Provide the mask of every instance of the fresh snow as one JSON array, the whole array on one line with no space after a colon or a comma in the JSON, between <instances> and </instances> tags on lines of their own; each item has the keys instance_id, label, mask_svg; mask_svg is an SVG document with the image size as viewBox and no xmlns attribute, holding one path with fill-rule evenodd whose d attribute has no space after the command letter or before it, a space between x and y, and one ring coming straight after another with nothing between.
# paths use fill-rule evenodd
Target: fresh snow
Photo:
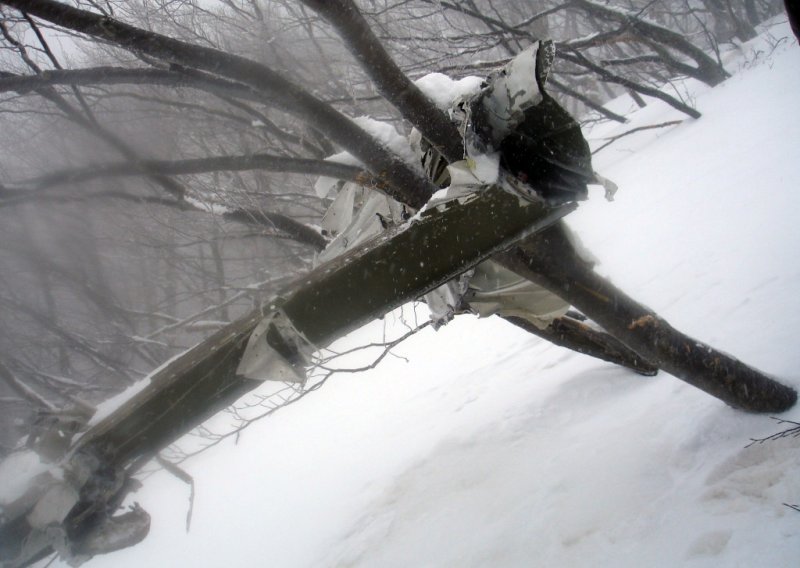
<instances>
[{"instance_id":1,"label":"fresh snow","mask_svg":"<svg viewBox=\"0 0 800 568\"><path fill-rule=\"evenodd\" d=\"M216 215L223 215L231 212L231 208L221 204L211 203L194 198L190 196L186 196L185 201L199 210Z\"/></svg>"},{"instance_id":2,"label":"fresh snow","mask_svg":"<svg viewBox=\"0 0 800 568\"><path fill-rule=\"evenodd\" d=\"M353 122L369 134L380 144L414 168L421 171L421 167L410 145L407 137L400 135L392 125L366 116L353 118ZM325 198L340 180L322 175L316 181L314 187L315 193L321 198ZM347 165L362 166L364 165L353 155L346 151L329 156L326 160Z\"/></svg>"},{"instance_id":3,"label":"fresh snow","mask_svg":"<svg viewBox=\"0 0 800 568\"><path fill-rule=\"evenodd\" d=\"M191 347L177 354L176 354L151 371L146 375L129 386L124 390L109 398L97 405L95 411L87 425L88 429L100 423L150 385L153 377L178 359L185 355L195 347Z\"/></svg>"},{"instance_id":4,"label":"fresh snow","mask_svg":"<svg viewBox=\"0 0 800 568\"><path fill-rule=\"evenodd\" d=\"M2 509L25 495L35 477L51 469L51 465L44 463L36 453L30 450L26 450L13 453L0 462L0 517L2 517Z\"/></svg>"},{"instance_id":5,"label":"fresh snow","mask_svg":"<svg viewBox=\"0 0 800 568\"><path fill-rule=\"evenodd\" d=\"M750 438L761 438L785 428L766 416L740 412L664 373L652 379L552 346L497 319L461 316L437 332L426 329L402 344L373 371L334 375L323 388L242 433L182 465L194 479L196 492L191 533L184 530L190 488L163 471L150 475L134 499L153 515L151 535L136 547L92 560L89 567L205 567L436 566L795 567L800 557L800 514L783 504L800 504L800 437L747 446ZM682 330L724 350L794 386L800 388L800 355L795 334L800 327L800 199L798 170L800 50L789 38L776 45L765 37L741 49L738 74L713 90L689 82L679 85L704 115L675 127L644 131L621 139L596 155L595 169L621 186L615 203L607 203L598 191L569 218L569 223L599 260L599 271ZM686 117L652 99L647 107L632 113L626 125L602 125L587 133L594 146L629 129ZM339 348L401 335L416 318L407 308L352 334ZM787 25L771 28L773 37L792 37ZM800 407L780 417L800 421ZM217 429L227 420L223 415L212 422Z\"/></svg>"},{"instance_id":6,"label":"fresh snow","mask_svg":"<svg viewBox=\"0 0 800 568\"><path fill-rule=\"evenodd\" d=\"M403 136L390 124L376 120L366 116L363 116L352 119L356 124L371 135L377 142L389 150L416 169L421 169L418 160L409 143L407 137Z\"/></svg>"},{"instance_id":7,"label":"fresh snow","mask_svg":"<svg viewBox=\"0 0 800 568\"><path fill-rule=\"evenodd\" d=\"M480 88L483 78L472 76L468 76L458 80L453 79L446 75L441 73L430 73L414 81L415 84L437 107L444 111L448 111L459 98L477 94Z\"/></svg>"}]
</instances>

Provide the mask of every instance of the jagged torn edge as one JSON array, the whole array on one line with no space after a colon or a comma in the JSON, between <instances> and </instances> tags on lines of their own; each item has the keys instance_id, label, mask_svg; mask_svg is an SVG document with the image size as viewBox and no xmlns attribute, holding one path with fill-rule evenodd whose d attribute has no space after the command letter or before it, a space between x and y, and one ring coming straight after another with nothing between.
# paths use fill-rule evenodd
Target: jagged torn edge
<instances>
[{"instance_id":1,"label":"jagged torn edge","mask_svg":"<svg viewBox=\"0 0 800 568\"><path fill-rule=\"evenodd\" d=\"M236 370L236 374L252 380L264 381L274 381L305 384L307 377L304 366L312 360L313 353L318 350L292 323L284 311L279 309L264 317L254 330L249 339L244 353ZM283 341L299 355L297 362L293 363L276 350L267 340L267 334L271 326Z\"/></svg>"}]
</instances>

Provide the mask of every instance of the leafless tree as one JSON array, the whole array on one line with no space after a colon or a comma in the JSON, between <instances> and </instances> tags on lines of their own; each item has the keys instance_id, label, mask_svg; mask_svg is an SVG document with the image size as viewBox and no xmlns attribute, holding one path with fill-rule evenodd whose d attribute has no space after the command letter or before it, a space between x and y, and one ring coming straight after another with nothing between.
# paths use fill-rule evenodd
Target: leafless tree
<instances>
[{"instance_id":1,"label":"leafless tree","mask_svg":"<svg viewBox=\"0 0 800 568\"><path fill-rule=\"evenodd\" d=\"M78 6L46 0L4 0L0 2L0 122L4 133L0 163L0 257L3 263L0 320L0 401L6 450L43 415L65 407L100 401L213 332L196 350L208 348L202 368L181 359L168 373L191 378L230 374L231 360L257 321L251 310L279 290L294 274L307 272L327 240L316 228L327 203L313 192L313 180L322 175L358 183L418 210L435 191L432 183L349 119L365 114L390 123L406 135L413 126L450 162L463 158L462 135L410 80L435 70L457 77L486 73L545 35L555 39L561 59L551 82L562 103L586 121L625 119L601 105L624 90L642 104L655 96L695 119L700 114L686 101L659 89L665 82L685 76L714 86L728 77L718 55L718 43L748 39L755 25L781 8L778 2L711 0L626 1L612 5L590 0L528 2L524 1L455 0L273 1L79 2ZM645 369L662 368L735 406L763 412L794 403L794 392L684 335L593 272L557 227L493 257L504 265L562 296L613 335L616 361L641 360ZM557 344L577 335L590 353L602 339L576 321L564 321L540 334ZM230 378L220 403L253 387ZM362 165L345 165L323 159L344 148ZM164 447L155 445L125 454L138 463ZM172 423L159 443L183 431L198 420Z\"/></svg>"}]
</instances>

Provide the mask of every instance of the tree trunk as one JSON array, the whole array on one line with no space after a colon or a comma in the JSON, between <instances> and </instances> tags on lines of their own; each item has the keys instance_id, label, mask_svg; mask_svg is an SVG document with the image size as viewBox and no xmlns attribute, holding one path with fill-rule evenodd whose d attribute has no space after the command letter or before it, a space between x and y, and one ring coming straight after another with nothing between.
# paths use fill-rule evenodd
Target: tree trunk
<instances>
[{"instance_id":1,"label":"tree trunk","mask_svg":"<svg viewBox=\"0 0 800 568\"><path fill-rule=\"evenodd\" d=\"M556 318L546 329L540 329L524 318L511 316L503 318L511 323L554 344L609 362L628 368L642 375L653 376L657 374L658 367L648 362L638 354L607 333L594 329L587 325L569 317Z\"/></svg>"},{"instance_id":2,"label":"tree trunk","mask_svg":"<svg viewBox=\"0 0 800 568\"><path fill-rule=\"evenodd\" d=\"M654 312L638 303L598 275L586 263L582 262L560 226L555 227L529 239L524 244L493 258L508 268L558 294L648 361L679 378L736 408L748 411L777 413L785 411L796 403L797 392L737 360L676 330Z\"/></svg>"}]
</instances>

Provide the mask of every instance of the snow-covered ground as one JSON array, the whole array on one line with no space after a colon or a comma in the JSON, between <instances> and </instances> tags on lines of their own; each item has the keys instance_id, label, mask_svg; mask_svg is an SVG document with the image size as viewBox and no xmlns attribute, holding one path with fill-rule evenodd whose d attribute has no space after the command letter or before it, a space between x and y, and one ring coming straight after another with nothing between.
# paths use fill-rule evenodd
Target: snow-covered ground
<instances>
[{"instance_id":1,"label":"snow-covered ground","mask_svg":"<svg viewBox=\"0 0 800 568\"><path fill-rule=\"evenodd\" d=\"M401 345L373 371L335 376L322 389L245 431L237 443L228 441L183 464L197 484L191 532L184 532L189 488L165 472L152 475L135 497L153 516L151 534L141 545L91 561L89 567L194 567L447 566L792 567L800 565L800 513L783 504L800 504L800 437L746 447L750 439L763 437L784 428L766 416L741 413L668 375L646 378L545 343L498 319L463 316L437 332L424 330ZM568 219L600 262L598 269L630 294L656 310L678 328L800 388L800 167L800 112L800 52L786 25L780 25L726 62L737 74L715 89L684 83L703 118L622 138L596 155L595 169L621 186L615 202L607 203L599 189ZM625 125L601 125L587 134L597 148L605 138L637 127L685 118L661 103L652 102ZM396 314L355 333L346 342L353 344L404 333L403 321ZM800 421L800 407L781 417ZM615 110L629 110L629 102L620 100Z\"/></svg>"}]
</instances>

